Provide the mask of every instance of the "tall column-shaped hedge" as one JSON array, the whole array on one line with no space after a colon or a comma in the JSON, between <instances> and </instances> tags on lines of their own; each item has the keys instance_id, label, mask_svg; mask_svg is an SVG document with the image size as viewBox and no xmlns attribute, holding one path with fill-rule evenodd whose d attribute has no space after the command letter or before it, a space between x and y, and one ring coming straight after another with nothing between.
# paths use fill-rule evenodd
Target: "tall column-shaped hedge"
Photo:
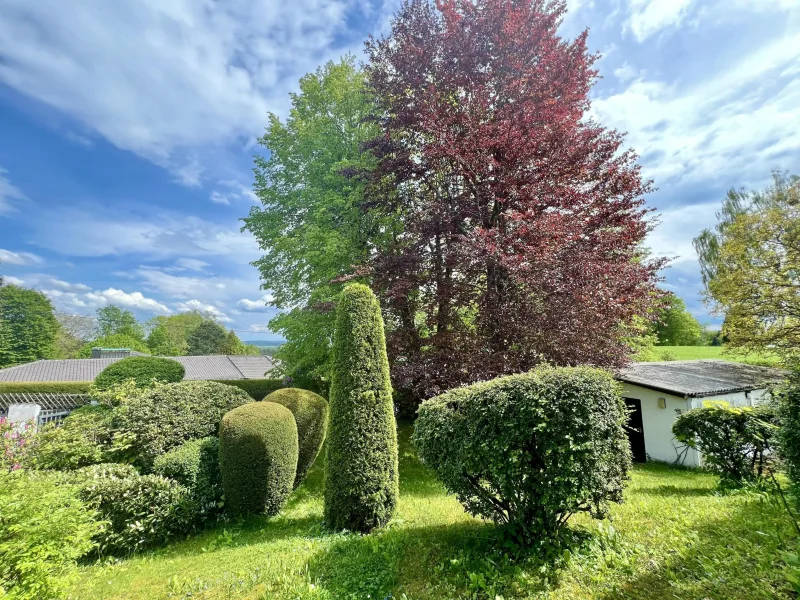
<instances>
[{"instance_id":1,"label":"tall column-shaped hedge","mask_svg":"<svg viewBox=\"0 0 800 600\"><path fill-rule=\"evenodd\" d=\"M333 348L333 367L329 399L330 411L325 478L324 513L326 523L331 529L367 532L388 522L395 511L399 495L398 480L397 436L382 318L378 301L368 287L360 284L350 284L342 291L337 309Z\"/></svg>"}]
</instances>

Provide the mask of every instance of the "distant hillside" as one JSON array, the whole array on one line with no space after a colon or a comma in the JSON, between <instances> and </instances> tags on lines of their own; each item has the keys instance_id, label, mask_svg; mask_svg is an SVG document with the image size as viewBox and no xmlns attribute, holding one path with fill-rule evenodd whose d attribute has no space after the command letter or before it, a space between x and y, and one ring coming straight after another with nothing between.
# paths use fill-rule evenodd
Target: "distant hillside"
<instances>
[{"instance_id":1,"label":"distant hillside","mask_svg":"<svg viewBox=\"0 0 800 600\"><path fill-rule=\"evenodd\" d=\"M285 343L285 340L277 339L271 340L248 340L244 343L246 343L257 346L280 346Z\"/></svg>"}]
</instances>

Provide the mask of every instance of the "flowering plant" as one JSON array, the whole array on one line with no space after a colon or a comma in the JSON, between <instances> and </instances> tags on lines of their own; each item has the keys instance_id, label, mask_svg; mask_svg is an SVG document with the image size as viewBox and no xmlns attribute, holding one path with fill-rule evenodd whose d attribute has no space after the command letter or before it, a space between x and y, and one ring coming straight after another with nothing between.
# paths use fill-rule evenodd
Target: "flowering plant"
<instances>
[{"instance_id":1,"label":"flowering plant","mask_svg":"<svg viewBox=\"0 0 800 600\"><path fill-rule=\"evenodd\" d=\"M0 417L0 471L14 471L20 469L23 465L32 443L37 428L33 422L13 423L4 417Z\"/></svg>"}]
</instances>

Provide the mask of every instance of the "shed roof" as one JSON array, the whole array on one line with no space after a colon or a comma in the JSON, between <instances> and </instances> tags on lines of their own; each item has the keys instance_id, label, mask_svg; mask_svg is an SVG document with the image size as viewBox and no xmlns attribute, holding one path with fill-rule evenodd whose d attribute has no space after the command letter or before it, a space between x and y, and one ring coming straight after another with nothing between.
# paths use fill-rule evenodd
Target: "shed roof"
<instances>
[{"instance_id":1,"label":"shed roof","mask_svg":"<svg viewBox=\"0 0 800 600\"><path fill-rule=\"evenodd\" d=\"M786 372L776 369L714 359L664 362L647 362L635 363L617 373L617 380L671 394L688 398L698 398L766 388L769 384L783 381Z\"/></svg>"},{"instance_id":2,"label":"shed roof","mask_svg":"<svg viewBox=\"0 0 800 600\"><path fill-rule=\"evenodd\" d=\"M12 367L0 369L0 382L92 382L100 372L111 364L123 359L122 357L110 358L42 360ZM256 379L265 377L265 373L274 366L273 358L266 356L245 356L208 355L196 356L167 357L184 365L186 372L184 380Z\"/></svg>"}]
</instances>

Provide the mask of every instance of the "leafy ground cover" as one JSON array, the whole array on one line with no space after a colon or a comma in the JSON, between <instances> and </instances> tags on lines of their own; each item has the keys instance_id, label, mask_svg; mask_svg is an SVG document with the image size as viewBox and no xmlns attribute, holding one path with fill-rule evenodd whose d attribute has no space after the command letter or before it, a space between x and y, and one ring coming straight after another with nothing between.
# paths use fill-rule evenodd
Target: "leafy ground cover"
<instances>
[{"instance_id":1,"label":"leafy ground cover","mask_svg":"<svg viewBox=\"0 0 800 600\"><path fill-rule=\"evenodd\" d=\"M447 495L431 473L419 464L409 440L411 426L400 426L400 500L398 514L387 528L368 536L326 533L322 528L322 459L318 460L305 483L295 491L281 515L272 519L256 518L226 524L166 548L127 560L83 567L71 588L72 599L236 598L267 599L372 599L439 600L444 598L561 599L676 598L751 599L792 597L784 575L782 553L798 545L791 525L779 506L757 495L743 493L719 495L714 475L653 464L635 467L623 504L612 508L612 518L599 524L578 518L575 524L594 534L580 548L545 561L535 557L513 563L492 550L497 542L494 528L468 516L454 498Z\"/></svg>"},{"instance_id":2,"label":"leafy ground cover","mask_svg":"<svg viewBox=\"0 0 800 600\"><path fill-rule=\"evenodd\" d=\"M777 365L780 359L776 356L757 354L751 354L747 355L728 351L722 346L657 346L653 348L655 356L649 360L658 361L664 360L664 354L667 353L671 355L671 360L719 359L758 365Z\"/></svg>"}]
</instances>

